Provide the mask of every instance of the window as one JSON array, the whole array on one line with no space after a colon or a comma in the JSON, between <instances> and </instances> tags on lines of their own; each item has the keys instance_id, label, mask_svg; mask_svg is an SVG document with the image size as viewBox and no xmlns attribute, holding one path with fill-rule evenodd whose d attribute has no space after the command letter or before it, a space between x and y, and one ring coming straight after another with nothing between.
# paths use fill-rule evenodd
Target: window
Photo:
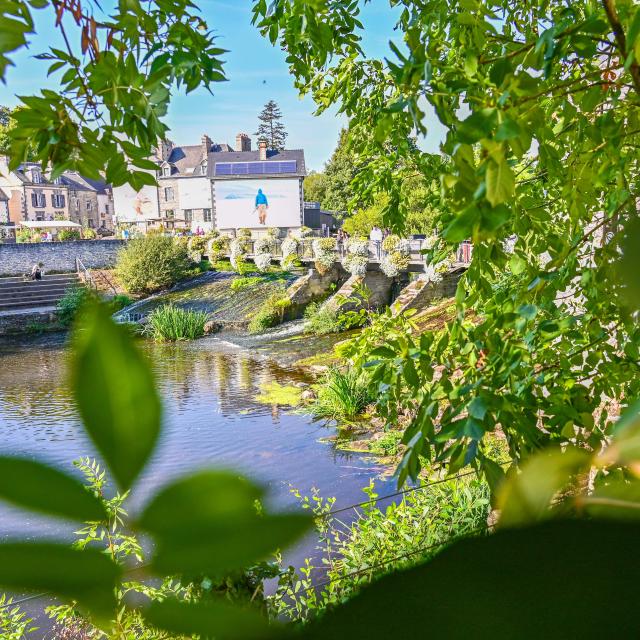
<instances>
[{"instance_id":1,"label":"window","mask_svg":"<svg viewBox=\"0 0 640 640\"><path fill-rule=\"evenodd\" d=\"M193 218L193 213L191 209L185 209L184 212L184 217L186 222L192 222Z\"/></svg>"},{"instance_id":2,"label":"window","mask_svg":"<svg viewBox=\"0 0 640 640\"><path fill-rule=\"evenodd\" d=\"M203 209L203 216L204 222L211 222L212 218L211 213L211 209Z\"/></svg>"},{"instance_id":3,"label":"window","mask_svg":"<svg viewBox=\"0 0 640 640\"><path fill-rule=\"evenodd\" d=\"M171 175L171 170L169 166L165 166L162 171L162 175L166 177Z\"/></svg>"},{"instance_id":4,"label":"window","mask_svg":"<svg viewBox=\"0 0 640 640\"><path fill-rule=\"evenodd\" d=\"M57 185L62 184L62 178L60 177L58 177L53 180L53 183Z\"/></svg>"},{"instance_id":5,"label":"window","mask_svg":"<svg viewBox=\"0 0 640 640\"><path fill-rule=\"evenodd\" d=\"M35 169L32 169L32 182L38 184L42 183L42 177L40 171Z\"/></svg>"},{"instance_id":6,"label":"window","mask_svg":"<svg viewBox=\"0 0 640 640\"><path fill-rule=\"evenodd\" d=\"M205 162L204 161L201 165L201 173L202 175L206 175L207 173L207 163Z\"/></svg>"},{"instance_id":7,"label":"window","mask_svg":"<svg viewBox=\"0 0 640 640\"><path fill-rule=\"evenodd\" d=\"M44 221L44 211L37 211L35 212L36 216L36 220L39 221Z\"/></svg>"},{"instance_id":8,"label":"window","mask_svg":"<svg viewBox=\"0 0 640 640\"><path fill-rule=\"evenodd\" d=\"M65 219L64 212L62 211L55 211L52 219L57 220L63 220Z\"/></svg>"},{"instance_id":9,"label":"window","mask_svg":"<svg viewBox=\"0 0 640 640\"><path fill-rule=\"evenodd\" d=\"M33 207L46 207L45 193L40 192L31 192L31 202Z\"/></svg>"},{"instance_id":10,"label":"window","mask_svg":"<svg viewBox=\"0 0 640 640\"><path fill-rule=\"evenodd\" d=\"M164 190L165 201L173 200L174 196L173 189L172 187L165 187Z\"/></svg>"},{"instance_id":11,"label":"window","mask_svg":"<svg viewBox=\"0 0 640 640\"><path fill-rule=\"evenodd\" d=\"M95 223L93 219L89 219L88 223L90 228L94 228L95 227Z\"/></svg>"},{"instance_id":12,"label":"window","mask_svg":"<svg viewBox=\"0 0 640 640\"><path fill-rule=\"evenodd\" d=\"M65 207L65 196L59 193L54 193L51 197L52 202L52 206L56 208L61 208Z\"/></svg>"},{"instance_id":13,"label":"window","mask_svg":"<svg viewBox=\"0 0 640 640\"><path fill-rule=\"evenodd\" d=\"M174 217L174 210L166 210L165 213L165 218L169 219L173 219Z\"/></svg>"},{"instance_id":14,"label":"window","mask_svg":"<svg viewBox=\"0 0 640 640\"><path fill-rule=\"evenodd\" d=\"M89 200L87 200L86 204L86 208L88 212L92 211L92 202Z\"/></svg>"}]
</instances>

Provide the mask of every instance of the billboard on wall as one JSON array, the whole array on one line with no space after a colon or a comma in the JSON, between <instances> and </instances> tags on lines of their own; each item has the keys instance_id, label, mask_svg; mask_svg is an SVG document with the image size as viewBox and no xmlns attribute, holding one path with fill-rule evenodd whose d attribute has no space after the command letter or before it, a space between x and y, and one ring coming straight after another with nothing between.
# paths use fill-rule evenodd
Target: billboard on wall
<instances>
[{"instance_id":1,"label":"billboard on wall","mask_svg":"<svg viewBox=\"0 0 640 640\"><path fill-rule=\"evenodd\" d=\"M141 190L135 191L130 185L126 184L113 189L114 210L114 214L119 222L135 222L159 217L159 207L157 191L157 187L145 185Z\"/></svg>"},{"instance_id":2,"label":"billboard on wall","mask_svg":"<svg viewBox=\"0 0 640 640\"><path fill-rule=\"evenodd\" d=\"M216 227L223 229L248 227L257 228L262 226L285 227L296 227L301 225L301 199L298 179L249 179L245 180L220 180L215 182L215 205Z\"/></svg>"},{"instance_id":3,"label":"billboard on wall","mask_svg":"<svg viewBox=\"0 0 640 640\"><path fill-rule=\"evenodd\" d=\"M212 209L211 198L211 181L206 177L200 178L186 178L178 181L178 191L180 207L182 210L189 209Z\"/></svg>"}]
</instances>

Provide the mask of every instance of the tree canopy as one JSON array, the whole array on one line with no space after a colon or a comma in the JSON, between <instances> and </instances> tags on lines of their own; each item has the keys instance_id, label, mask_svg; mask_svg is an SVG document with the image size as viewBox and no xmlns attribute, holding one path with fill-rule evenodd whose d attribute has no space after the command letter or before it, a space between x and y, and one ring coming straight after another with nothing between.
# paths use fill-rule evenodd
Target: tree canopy
<instances>
[{"instance_id":1,"label":"tree canopy","mask_svg":"<svg viewBox=\"0 0 640 640\"><path fill-rule=\"evenodd\" d=\"M402 228L407 218L403 184L408 170L433 179L433 158L409 143L412 134L428 135L429 114L433 111L447 132L442 148L447 164L439 171L442 199L435 220L443 241L426 258L435 265L464 239L474 239L473 262L458 287L458 315L443 334L424 335L419 339L393 333L380 343L374 330L364 336L353 361L370 367L390 422L403 410L415 416L404 437L408 447L399 478L416 477L424 458L447 462L452 472L469 463L478 467L494 485L503 477L500 469L486 459L486 433L503 432L515 461L548 444L572 443L596 450L611 431L618 403L626 404L638 394L639 336L628 293L635 258L626 250L627 267L620 273L618 255L638 239L630 224L637 224L640 86L640 9L630 1L532 2L468 0L393 1L400 14L389 60L366 57L361 46L360 1L313 4L294 0L254 4L254 20L265 35L283 47L298 89L314 98L320 113L331 106L349 118L349 133L355 152L368 160L353 182L361 198L370 202L383 193L389 196L383 219L391 226Z\"/></svg>"}]
</instances>

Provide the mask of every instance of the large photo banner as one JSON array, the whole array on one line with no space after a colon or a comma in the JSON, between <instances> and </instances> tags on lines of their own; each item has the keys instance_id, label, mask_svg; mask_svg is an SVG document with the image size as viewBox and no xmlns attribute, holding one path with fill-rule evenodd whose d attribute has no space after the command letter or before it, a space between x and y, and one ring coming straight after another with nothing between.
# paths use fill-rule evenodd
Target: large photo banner
<instances>
[{"instance_id":1,"label":"large photo banner","mask_svg":"<svg viewBox=\"0 0 640 640\"><path fill-rule=\"evenodd\" d=\"M157 190L155 186L145 185L141 190L136 192L129 184L113 188L114 213L118 221L137 222L149 219L157 219L159 216L159 208Z\"/></svg>"},{"instance_id":2,"label":"large photo banner","mask_svg":"<svg viewBox=\"0 0 640 640\"><path fill-rule=\"evenodd\" d=\"M299 183L298 179L252 179L242 180L215 181L215 196L216 226L220 229L274 227L297 227L301 225L301 204Z\"/></svg>"}]
</instances>

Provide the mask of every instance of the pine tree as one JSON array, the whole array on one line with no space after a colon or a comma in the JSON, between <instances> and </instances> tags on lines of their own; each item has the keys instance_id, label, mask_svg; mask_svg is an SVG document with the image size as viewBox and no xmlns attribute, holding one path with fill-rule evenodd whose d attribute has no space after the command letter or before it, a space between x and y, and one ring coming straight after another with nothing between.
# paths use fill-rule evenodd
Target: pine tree
<instances>
[{"instance_id":1,"label":"pine tree","mask_svg":"<svg viewBox=\"0 0 640 640\"><path fill-rule=\"evenodd\" d=\"M258 117L260 122L258 130L255 134L259 140L266 140L269 149L282 150L285 148L285 142L288 135L281 121L282 114L278 105L274 100L269 100Z\"/></svg>"}]
</instances>

